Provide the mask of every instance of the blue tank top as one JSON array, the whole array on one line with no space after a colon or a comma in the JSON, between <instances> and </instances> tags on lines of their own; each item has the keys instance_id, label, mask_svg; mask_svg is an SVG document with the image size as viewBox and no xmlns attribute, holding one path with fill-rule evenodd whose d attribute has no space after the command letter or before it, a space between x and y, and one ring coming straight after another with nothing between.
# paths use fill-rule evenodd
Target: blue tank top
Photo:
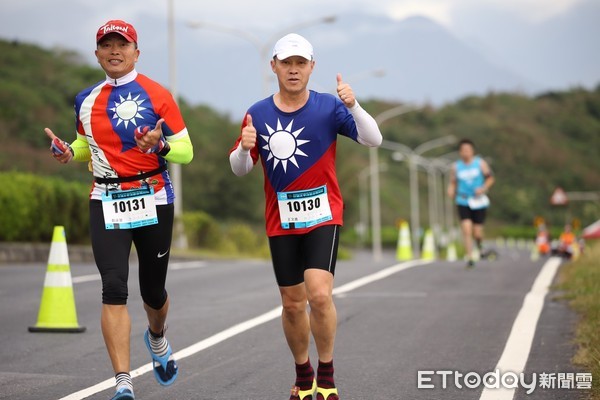
<instances>
[{"instance_id":1,"label":"blue tank top","mask_svg":"<svg viewBox=\"0 0 600 400\"><path fill-rule=\"evenodd\" d=\"M468 206L468 198L475 196L475 190L478 188L483 186L485 181L481 166L481 159L479 156L475 156L469 164L465 164L461 159L456 162L456 173L457 187L455 200L457 205Z\"/></svg>"}]
</instances>

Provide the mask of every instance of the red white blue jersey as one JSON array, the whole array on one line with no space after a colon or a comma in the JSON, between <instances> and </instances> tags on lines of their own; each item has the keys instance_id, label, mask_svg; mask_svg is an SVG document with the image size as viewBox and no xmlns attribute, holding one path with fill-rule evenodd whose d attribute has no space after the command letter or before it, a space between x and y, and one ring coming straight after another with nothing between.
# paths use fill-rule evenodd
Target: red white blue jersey
<instances>
[{"instance_id":1,"label":"red white blue jersey","mask_svg":"<svg viewBox=\"0 0 600 400\"><path fill-rule=\"evenodd\" d=\"M310 91L309 100L301 109L291 113L283 112L276 107L272 96L256 103L247 111L252 117L253 125L257 131L257 144L251 151L252 160L256 164L260 158L263 167L266 204L266 230L268 236L273 236L305 233L321 225L343 225L343 201L337 179L335 166L337 135L341 134L357 141L357 128L353 117L345 105L333 95ZM281 222L277 193L313 189L326 186L328 200L331 211L331 219L314 226L291 229L283 229ZM240 135L232 150L237 148L241 140ZM245 117L242 130L245 125Z\"/></svg>"},{"instance_id":2,"label":"red white blue jersey","mask_svg":"<svg viewBox=\"0 0 600 400\"><path fill-rule=\"evenodd\" d=\"M166 164L166 160L157 154L145 154L140 151L134 139L134 131L137 126L148 125L153 129L160 118L165 120L162 126L163 135L169 139L177 139L187 135L187 129L178 107L169 91L147 77L134 71L117 80L107 79L79 93L75 99L76 126L78 137L88 142L91 152L91 160L93 176L103 178L129 177L154 170ZM154 188L156 204L168 204L174 202L174 193L168 170L146 180ZM124 190L142 187L142 181L108 184L109 188ZM89 198L99 200L107 185L95 183Z\"/></svg>"}]
</instances>

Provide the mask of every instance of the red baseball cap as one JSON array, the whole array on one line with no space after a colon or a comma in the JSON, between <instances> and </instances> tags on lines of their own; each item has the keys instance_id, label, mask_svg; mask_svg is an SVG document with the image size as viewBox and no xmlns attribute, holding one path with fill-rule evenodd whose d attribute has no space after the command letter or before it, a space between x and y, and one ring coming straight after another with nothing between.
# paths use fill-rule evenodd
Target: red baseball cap
<instances>
[{"instance_id":1,"label":"red baseball cap","mask_svg":"<svg viewBox=\"0 0 600 400\"><path fill-rule=\"evenodd\" d=\"M102 38L108 34L113 33L119 34L125 38L128 42L133 42L137 43L137 33L132 25L122 20L111 20L99 27L96 37L97 44Z\"/></svg>"}]
</instances>

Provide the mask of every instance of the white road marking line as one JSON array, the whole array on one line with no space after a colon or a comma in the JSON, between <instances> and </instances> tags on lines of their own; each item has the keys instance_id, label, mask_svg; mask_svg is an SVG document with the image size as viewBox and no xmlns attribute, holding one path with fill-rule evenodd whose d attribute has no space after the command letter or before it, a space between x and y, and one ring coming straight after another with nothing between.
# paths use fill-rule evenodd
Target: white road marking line
<instances>
[{"instance_id":1,"label":"white road marking line","mask_svg":"<svg viewBox=\"0 0 600 400\"><path fill-rule=\"evenodd\" d=\"M544 300L547 293L557 271L561 263L561 259L557 257L552 257L545 263L533 284L531 290L524 298L523 305L516 318L502 354L495 369L499 370L501 373L510 371L518 375L523 372L528 359L540 315L544 305ZM512 400L515 393L515 389L499 388L501 389L490 389L486 387L482 392L479 400Z\"/></svg>"},{"instance_id":2,"label":"white road marking line","mask_svg":"<svg viewBox=\"0 0 600 400\"><path fill-rule=\"evenodd\" d=\"M391 292L367 292L363 293L359 293L353 294L343 293L336 296L338 298L424 298L428 296L428 292L403 292L399 293Z\"/></svg>"},{"instance_id":3,"label":"white road marking line","mask_svg":"<svg viewBox=\"0 0 600 400\"><path fill-rule=\"evenodd\" d=\"M202 268L208 266L207 262L203 261L191 261L189 262L173 262L169 263L169 269L172 270L178 270L189 269Z\"/></svg>"},{"instance_id":4,"label":"white road marking line","mask_svg":"<svg viewBox=\"0 0 600 400\"><path fill-rule=\"evenodd\" d=\"M430 263L432 261L413 260L398 264L390 267L373 274L363 277L353 281L334 289L333 291L333 295L337 295L349 292L367 284L383 279L396 273L409 268L419 265Z\"/></svg>"},{"instance_id":5,"label":"white road marking line","mask_svg":"<svg viewBox=\"0 0 600 400\"><path fill-rule=\"evenodd\" d=\"M192 269L206 267L207 263L204 261L192 261L188 262L173 262L169 264L169 269L174 270L179 270ZM85 275L74 277L72 279L72 283L82 283L94 281L97 281L101 279L100 275L96 273L96 274Z\"/></svg>"},{"instance_id":6,"label":"white road marking line","mask_svg":"<svg viewBox=\"0 0 600 400\"><path fill-rule=\"evenodd\" d=\"M101 278L99 274L92 274L88 275L84 275L75 277L72 278L72 283L81 283L95 281L100 280Z\"/></svg>"},{"instance_id":7,"label":"white road marking line","mask_svg":"<svg viewBox=\"0 0 600 400\"><path fill-rule=\"evenodd\" d=\"M202 351L228 339L238 335L253 328L271 321L281 316L282 307L279 306L263 314L233 326L211 336L177 352L173 354L176 360L181 360ZM419 265L430 263L431 261L414 260L392 266L373 274L363 277L334 289L334 295L346 293L368 284L385 278L403 270ZM115 379L111 378L97 384L61 398L58 400L81 400L100 392L115 386ZM132 371L130 377L135 378L152 371L152 363L148 363Z\"/></svg>"}]
</instances>

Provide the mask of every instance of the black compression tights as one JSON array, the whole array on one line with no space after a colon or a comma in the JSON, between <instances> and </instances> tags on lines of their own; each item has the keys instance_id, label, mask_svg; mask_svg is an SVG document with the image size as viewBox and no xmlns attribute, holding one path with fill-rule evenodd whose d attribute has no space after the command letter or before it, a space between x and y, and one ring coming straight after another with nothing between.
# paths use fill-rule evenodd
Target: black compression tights
<instances>
[{"instance_id":1,"label":"black compression tights","mask_svg":"<svg viewBox=\"0 0 600 400\"><path fill-rule=\"evenodd\" d=\"M139 280L140 290L143 301L153 309L160 309L165 304L167 297L165 286L172 234L174 208L172 204L157 206L158 224L133 229L111 230L105 229L102 207L101 201L95 200L90 200L90 230L94 257L102 279L102 304L122 305L127 303L128 293L129 257L132 243L135 245L139 261Z\"/></svg>"}]
</instances>

